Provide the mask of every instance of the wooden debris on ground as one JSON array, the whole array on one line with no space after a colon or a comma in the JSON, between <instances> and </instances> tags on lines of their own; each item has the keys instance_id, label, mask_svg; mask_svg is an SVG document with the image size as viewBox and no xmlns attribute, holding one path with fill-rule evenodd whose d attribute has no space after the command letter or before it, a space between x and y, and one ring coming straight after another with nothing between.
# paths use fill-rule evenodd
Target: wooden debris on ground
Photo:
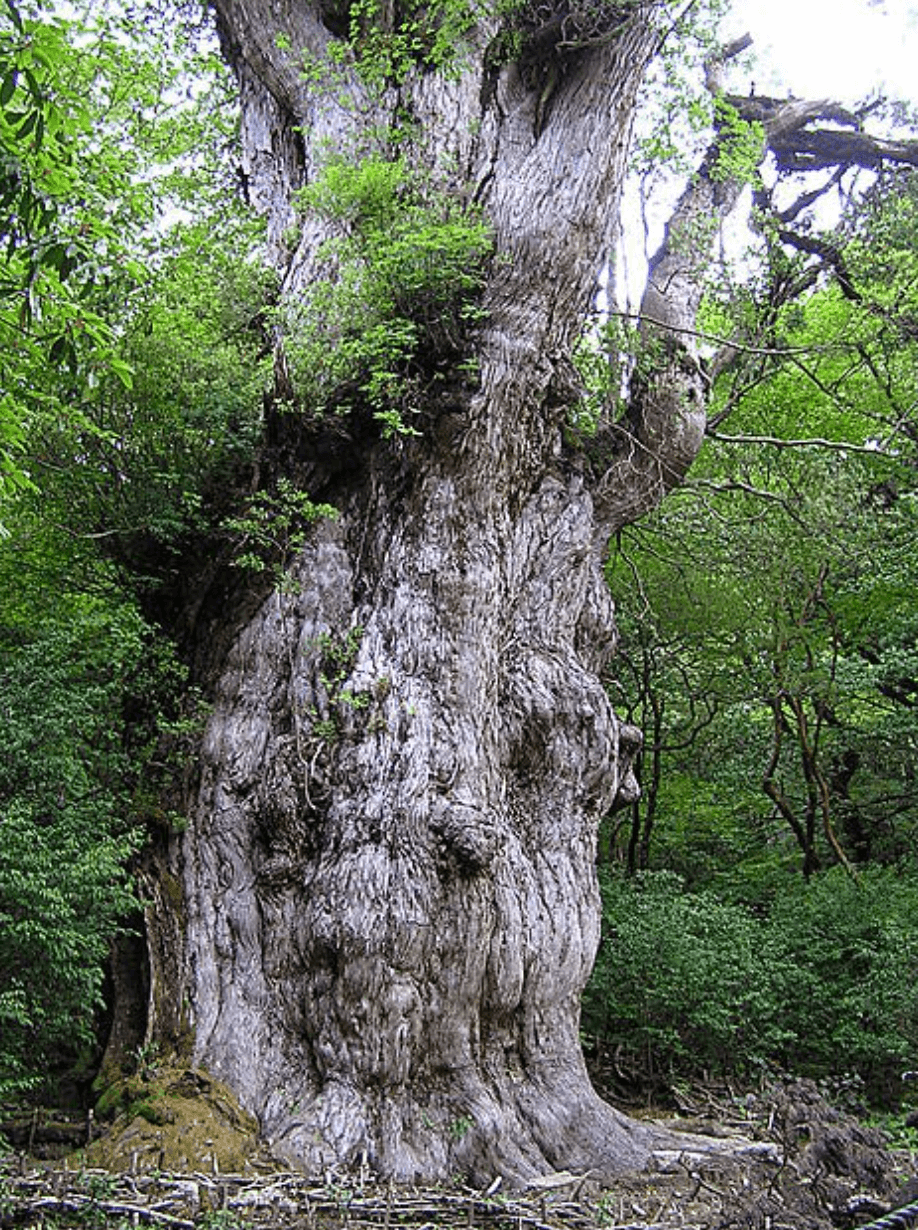
<instances>
[{"instance_id":1,"label":"wooden debris on ground","mask_svg":"<svg viewBox=\"0 0 918 1230\"><path fill-rule=\"evenodd\" d=\"M349 1230L375 1230L494 1227L512 1227L516 1230L597 1230L659 1230L647 1220L619 1222L607 1205L583 1203L576 1192L586 1177L563 1173L555 1187L544 1184L532 1191L503 1193L495 1186L486 1192L463 1189L419 1189L371 1184L317 1183L292 1172L252 1175L141 1173L114 1174L100 1169L24 1169L21 1159L9 1158L0 1163L0 1227L80 1223L157 1226L183 1230L214 1224L214 1214L223 1214L223 1225L293 1228L345 1227Z\"/></svg>"}]
</instances>

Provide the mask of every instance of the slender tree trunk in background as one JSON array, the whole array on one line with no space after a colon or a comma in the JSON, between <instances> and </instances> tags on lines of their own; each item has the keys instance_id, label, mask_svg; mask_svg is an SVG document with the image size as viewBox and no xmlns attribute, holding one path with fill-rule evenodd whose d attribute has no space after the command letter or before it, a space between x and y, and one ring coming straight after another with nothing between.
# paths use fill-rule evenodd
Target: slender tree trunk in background
<instances>
[{"instance_id":1,"label":"slender tree trunk in background","mask_svg":"<svg viewBox=\"0 0 918 1230\"><path fill-rule=\"evenodd\" d=\"M620 6L626 15L606 40L567 56L549 97L512 63L488 67L497 21L483 20L454 76L418 73L380 98L349 79L350 105L302 79L298 52L322 59L335 39L308 1L216 0L224 47L240 78L251 199L268 213L279 253L294 191L313 177L330 140L337 150L410 114L418 132L410 157L483 208L496 244L474 348L481 378L455 380L429 408L421 438L391 441L354 429L348 440L275 414L267 462L341 514L318 524L287 576L211 664L213 710L204 741L200 785L174 866L185 887L185 943L181 968L160 972L160 1029L169 1030L167 1005L182 1003L198 1062L233 1087L278 1151L309 1171L365 1161L382 1176L432 1180L463 1173L483 1181L498 1173L520 1180L561 1167L617 1172L645 1161L653 1136L602 1103L590 1087L579 1044L579 999L593 962L601 923L595 861L598 819L631 792L635 734L617 720L599 677L616 643L612 604L601 572L609 532L654 505L685 474L703 434L703 380L686 344L668 342L656 376L637 393L631 421L610 430L610 465L604 476L564 440L563 416L574 394L570 356L614 232L636 97L668 16L662 2ZM692 326L698 295L688 258L670 230L646 308L657 325ZM312 222L284 271L287 291L309 285L325 233ZM680 208L686 225L701 212L728 208L729 190L701 174Z\"/></svg>"}]
</instances>

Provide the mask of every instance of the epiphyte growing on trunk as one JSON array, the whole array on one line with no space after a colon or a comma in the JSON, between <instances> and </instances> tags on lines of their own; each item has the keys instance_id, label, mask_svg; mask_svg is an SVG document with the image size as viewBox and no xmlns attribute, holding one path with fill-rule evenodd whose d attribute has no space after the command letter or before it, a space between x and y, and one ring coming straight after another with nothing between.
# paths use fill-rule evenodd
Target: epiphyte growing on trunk
<instances>
[{"instance_id":1,"label":"epiphyte growing on trunk","mask_svg":"<svg viewBox=\"0 0 918 1230\"><path fill-rule=\"evenodd\" d=\"M286 294L278 311L287 373L291 381L295 408L322 417L368 407L386 434L418 434L411 422L431 400L431 386L443 380L447 368L463 355L470 329L480 314L477 304L491 248L490 232L480 215L436 184L424 184L403 159L371 154L357 160L338 155L328 160L320 175L297 195L297 207L305 216L318 218L335 232L319 246L317 275L305 288Z\"/></svg>"}]
</instances>

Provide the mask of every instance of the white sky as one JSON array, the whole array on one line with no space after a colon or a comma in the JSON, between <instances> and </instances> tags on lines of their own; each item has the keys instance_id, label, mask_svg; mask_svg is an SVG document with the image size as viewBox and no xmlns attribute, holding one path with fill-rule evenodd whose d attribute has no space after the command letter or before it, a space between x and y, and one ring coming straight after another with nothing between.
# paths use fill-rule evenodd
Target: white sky
<instances>
[{"instance_id":1,"label":"white sky","mask_svg":"<svg viewBox=\"0 0 918 1230\"><path fill-rule=\"evenodd\" d=\"M828 98L850 106L877 94L918 106L918 0L733 0L720 28L724 43L748 31L753 37L754 68L739 68L730 76L728 88L744 94L753 80L758 94L816 99ZM640 301L646 269L646 258L661 240L663 223L673 202L663 201L649 207L650 236L645 251L640 202L635 184L626 190L623 207L624 242L618 258L625 260L619 271L618 294L635 305ZM742 222L738 222L739 234L746 235ZM674 184L673 198L682 185Z\"/></svg>"},{"instance_id":2,"label":"white sky","mask_svg":"<svg viewBox=\"0 0 918 1230\"><path fill-rule=\"evenodd\" d=\"M799 97L818 98L830 96L837 101L850 103L861 100L873 91L918 104L918 4L913 0L733 0L731 16L722 23L725 35L752 34L758 63L753 75L758 93L782 96L789 91Z\"/></svg>"}]
</instances>

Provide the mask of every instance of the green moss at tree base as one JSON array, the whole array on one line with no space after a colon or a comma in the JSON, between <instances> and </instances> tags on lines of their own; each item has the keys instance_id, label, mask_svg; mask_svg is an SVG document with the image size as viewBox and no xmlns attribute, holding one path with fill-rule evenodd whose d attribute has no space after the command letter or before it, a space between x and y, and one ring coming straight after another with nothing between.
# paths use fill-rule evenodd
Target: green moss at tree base
<instances>
[{"instance_id":1,"label":"green moss at tree base","mask_svg":"<svg viewBox=\"0 0 918 1230\"><path fill-rule=\"evenodd\" d=\"M158 1065L146 1075L127 1078L113 1084L101 1095L96 1108L97 1119L114 1113L115 1118L104 1134L79 1154L81 1164L112 1170L152 1170L242 1173L254 1164L269 1164L272 1160L261 1142L256 1119L241 1108L227 1087L200 1069L177 1066Z\"/></svg>"}]
</instances>

